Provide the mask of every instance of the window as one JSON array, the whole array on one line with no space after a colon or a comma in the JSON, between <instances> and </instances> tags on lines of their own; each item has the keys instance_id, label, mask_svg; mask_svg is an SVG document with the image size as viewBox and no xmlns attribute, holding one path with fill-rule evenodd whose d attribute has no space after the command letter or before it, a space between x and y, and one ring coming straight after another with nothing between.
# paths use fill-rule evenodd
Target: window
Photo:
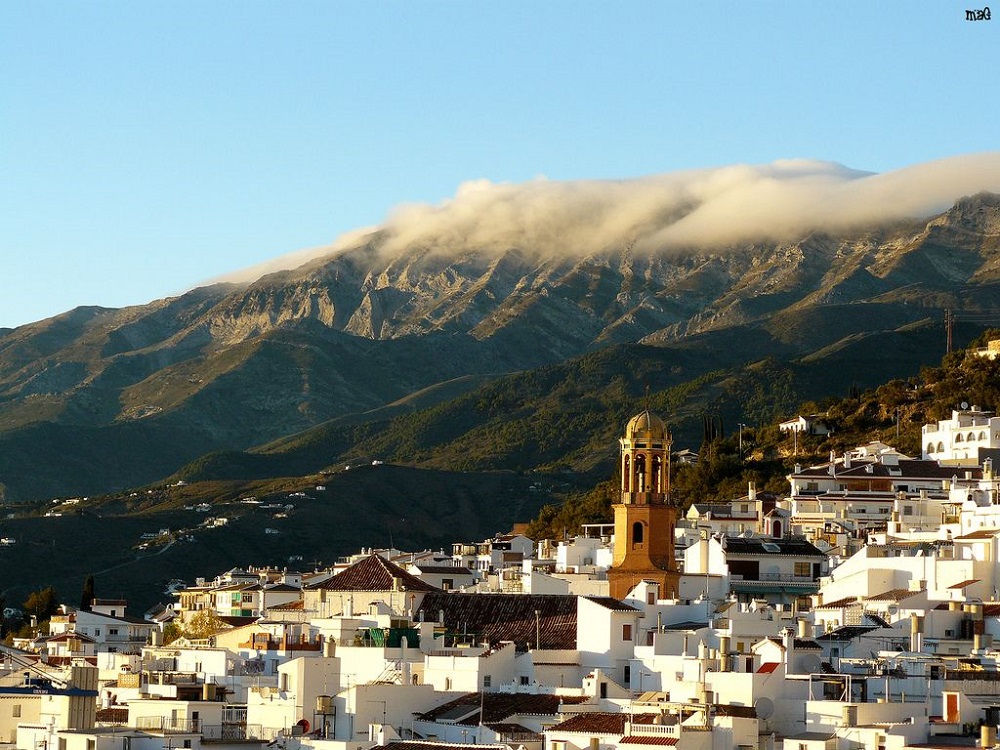
<instances>
[{"instance_id":1,"label":"window","mask_svg":"<svg viewBox=\"0 0 1000 750\"><path fill-rule=\"evenodd\" d=\"M642 522L635 522L633 525L633 544L642 544L644 539L644 530Z\"/></svg>"},{"instance_id":2,"label":"window","mask_svg":"<svg viewBox=\"0 0 1000 750\"><path fill-rule=\"evenodd\" d=\"M95 636L100 636L101 634L100 628L95 628L94 633Z\"/></svg>"},{"instance_id":3,"label":"window","mask_svg":"<svg viewBox=\"0 0 1000 750\"><path fill-rule=\"evenodd\" d=\"M812 570L809 562L798 561L794 563L794 576L811 576Z\"/></svg>"},{"instance_id":4,"label":"window","mask_svg":"<svg viewBox=\"0 0 1000 750\"><path fill-rule=\"evenodd\" d=\"M489 673L483 676L483 688L490 688L492 685L492 677Z\"/></svg>"},{"instance_id":5,"label":"window","mask_svg":"<svg viewBox=\"0 0 1000 750\"><path fill-rule=\"evenodd\" d=\"M115 636L119 634L119 632L117 628L109 628L108 633L109 636Z\"/></svg>"},{"instance_id":6,"label":"window","mask_svg":"<svg viewBox=\"0 0 1000 750\"><path fill-rule=\"evenodd\" d=\"M14 704L12 707L12 718L19 718L21 715L21 704Z\"/></svg>"},{"instance_id":7,"label":"window","mask_svg":"<svg viewBox=\"0 0 1000 750\"><path fill-rule=\"evenodd\" d=\"M914 507L911 505L906 505L903 509L903 516L910 516L914 515Z\"/></svg>"},{"instance_id":8,"label":"window","mask_svg":"<svg viewBox=\"0 0 1000 750\"><path fill-rule=\"evenodd\" d=\"M519 681L521 686L526 686L530 684L528 675L521 675Z\"/></svg>"},{"instance_id":9,"label":"window","mask_svg":"<svg viewBox=\"0 0 1000 750\"><path fill-rule=\"evenodd\" d=\"M623 641L632 641L632 624L623 624L622 629L622 637Z\"/></svg>"},{"instance_id":10,"label":"window","mask_svg":"<svg viewBox=\"0 0 1000 750\"><path fill-rule=\"evenodd\" d=\"M87 741L87 750L96 750L96 739L92 738L88 738Z\"/></svg>"},{"instance_id":11,"label":"window","mask_svg":"<svg viewBox=\"0 0 1000 750\"><path fill-rule=\"evenodd\" d=\"M445 578L447 579L442 579L442 589L446 591L450 590L454 587L454 583L453 579L449 579Z\"/></svg>"},{"instance_id":12,"label":"window","mask_svg":"<svg viewBox=\"0 0 1000 750\"><path fill-rule=\"evenodd\" d=\"M445 680L445 690L447 691L451 690L452 682L452 681L450 677L446 677Z\"/></svg>"},{"instance_id":13,"label":"window","mask_svg":"<svg viewBox=\"0 0 1000 750\"><path fill-rule=\"evenodd\" d=\"M656 591L648 591L647 594L647 605L654 605L656 600Z\"/></svg>"}]
</instances>

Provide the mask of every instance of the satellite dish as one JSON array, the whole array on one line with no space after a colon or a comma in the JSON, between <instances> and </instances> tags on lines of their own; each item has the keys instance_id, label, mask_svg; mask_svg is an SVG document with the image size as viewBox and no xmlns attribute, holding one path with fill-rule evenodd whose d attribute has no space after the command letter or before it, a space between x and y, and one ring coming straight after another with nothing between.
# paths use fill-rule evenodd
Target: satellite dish
<instances>
[{"instance_id":1,"label":"satellite dish","mask_svg":"<svg viewBox=\"0 0 1000 750\"><path fill-rule=\"evenodd\" d=\"M812 653L806 653L801 656L800 661L801 671L808 673L815 673L821 668L821 659L819 655Z\"/></svg>"},{"instance_id":2,"label":"satellite dish","mask_svg":"<svg viewBox=\"0 0 1000 750\"><path fill-rule=\"evenodd\" d=\"M771 699L761 696L754 701L754 707L758 719L765 720L769 719L774 713L774 704Z\"/></svg>"},{"instance_id":3,"label":"satellite dish","mask_svg":"<svg viewBox=\"0 0 1000 750\"><path fill-rule=\"evenodd\" d=\"M960 405L962 410L968 410L969 406L968 402L966 401L962 401Z\"/></svg>"}]
</instances>

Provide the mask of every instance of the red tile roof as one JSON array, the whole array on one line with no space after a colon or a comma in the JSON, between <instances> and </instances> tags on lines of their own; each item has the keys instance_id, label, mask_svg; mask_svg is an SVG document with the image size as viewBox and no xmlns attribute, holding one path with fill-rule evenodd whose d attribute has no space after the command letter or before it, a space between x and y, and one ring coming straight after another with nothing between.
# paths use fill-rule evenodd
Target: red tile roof
<instances>
[{"instance_id":1,"label":"red tile roof","mask_svg":"<svg viewBox=\"0 0 1000 750\"><path fill-rule=\"evenodd\" d=\"M503 641L512 641L520 651L535 645L537 627L541 632L541 648L576 650L577 614L577 597L568 595L484 594L447 593L435 591L426 595L420 603L417 613L418 620L438 623L442 611L446 629L455 633L465 633L474 637L478 642L493 645Z\"/></svg>"},{"instance_id":2,"label":"red tile roof","mask_svg":"<svg viewBox=\"0 0 1000 750\"><path fill-rule=\"evenodd\" d=\"M676 746L679 742L679 738L656 735L630 735L622 737L619 741L620 744L654 745L659 746Z\"/></svg>"},{"instance_id":3,"label":"red tile roof","mask_svg":"<svg viewBox=\"0 0 1000 750\"><path fill-rule=\"evenodd\" d=\"M761 666L757 671L758 674L768 674L772 673L777 669L780 664L777 662L768 662L761 665Z\"/></svg>"},{"instance_id":4,"label":"red tile roof","mask_svg":"<svg viewBox=\"0 0 1000 750\"><path fill-rule=\"evenodd\" d=\"M385 592L399 590L412 591L435 592L441 590L376 554L372 554L355 563L339 573L324 581L308 588L315 590L342 591Z\"/></svg>"},{"instance_id":5,"label":"red tile roof","mask_svg":"<svg viewBox=\"0 0 1000 750\"><path fill-rule=\"evenodd\" d=\"M454 723L462 725L479 725L479 708L483 709L483 724L501 724L513 715L530 715L553 716L559 713L561 705L573 705L586 702L588 698L581 696L561 696L549 694L519 693L513 694L485 692L487 693L470 693L437 707L426 713L417 715L418 720L435 721L443 715L454 714L457 709L468 708L470 713Z\"/></svg>"},{"instance_id":6,"label":"red tile roof","mask_svg":"<svg viewBox=\"0 0 1000 750\"><path fill-rule=\"evenodd\" d=\"M978 583L980 579L969 579L952 585L947 588L952 589L957 589L964 588L975 583Z\"/></svg>"},{"instance_id":7,"label":"red tile roof","mask_svg":"<svg viewBox=\"0 0 1000 750\"><path fill-rule=\"evenodd\" d=\"M867 601L883 601L898 602L924 592L922 590L916 591L907 589L897 588L882 593L877 595L868 596Z\"/></svg>"}]
</instances>

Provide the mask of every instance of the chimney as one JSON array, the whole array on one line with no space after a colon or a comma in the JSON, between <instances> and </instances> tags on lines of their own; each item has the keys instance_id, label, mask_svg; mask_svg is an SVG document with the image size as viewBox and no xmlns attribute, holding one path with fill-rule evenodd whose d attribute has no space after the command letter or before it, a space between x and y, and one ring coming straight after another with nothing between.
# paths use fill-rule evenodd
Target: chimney
<instances>
[{"instance_id":1,"label":"chimney","mask_svg":"<svg viewBox=\"0 0 1000 750\"><path fill-rule=\"evenodd\" d=\"M845 451L844 456L844 463L843 461L844 469L846 470L851 468L851 456L849 451Z\"/></svg>"},{"instance_id":2,"label":"chimney","mask_svg":"<svg viewBox=\"0 0 1000 750\"><path fill-rule=\"evenodd\" d=\"M915 613L911 613L910 622L911 626L910 641L910 651L916 653L922 652L922 642L923 618Z\"/></svg>"},{"instance_id":3,"label":"chimney","mask_svg":"<svg viewBox=\"0 0 1000 750\"><path fill-rule=\"evenodd\" d=\"M809 620L805 618L800 618L797 620L798 630L798 637L802 639L809 639L811 629Z\"/></svg>"},{"instance_id":4,"label":"chimney","mask_svg":"<svg viewBox=\"0 0 1000 750\"><path fill-rule=\"evenodd\" d=\"M795 651L794 644L796 631L792 627L788 627L781 630L782 638L782 643L785 652L784 657L787 673L791 673L793 669Z\"/></svg>"}]
</instances>

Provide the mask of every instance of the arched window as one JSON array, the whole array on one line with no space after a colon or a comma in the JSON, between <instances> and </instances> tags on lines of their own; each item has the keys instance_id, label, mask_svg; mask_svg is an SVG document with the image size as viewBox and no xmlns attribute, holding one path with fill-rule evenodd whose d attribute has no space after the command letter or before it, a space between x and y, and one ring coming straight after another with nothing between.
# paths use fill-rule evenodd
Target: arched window
<instances>
[{"instance_id":1,"label":"arched window","mask_svg":"<svg viewBox=\"0 0 1000 750\"><path fill-rule=\"evenodd\" d=\"M943 442L939 442L937 446L937 452L943 452L944 450Z\"/></svg>"},{"instance_id":2,"label":"arched window","mask_svg":"<svg viewBox=\"0 0 1000 750\"><path fill-rule=\"evenodd\" d=\"M971 442L975 440L975 435L974 433L970 431L967 436L967 438L966 438L968 442Z\"/></svg>"},{"instance_id":3,"label":"arched window","mask_svg":"<svg viewBox=\"0 0 1000 750\"><path fill-rule=\"evenodd\" d=\"M628 492L630 491L631 483L631 467L630 456L626 455L624 456L623 477L623 491Z\"/></svg>"},{"instance_id":4,"label":"arched window","mask_svg":"<svg viewBox=\"0 0 1000 750\"><path fill-rule=\"evenodd\" d=\"M926 450L928 454L935 452L935 447L933 443L928 443Z\"/></svg>"},{"instance_id":5,"label":"arched window","mask_svg":"<svg viewBox=\"0 0 1000 750\"><path fill-rule=\"evenodd\" d=\"M638 521L633 524L632 533L632 537L633 544L642 544L644 540L644 528L643 523Z\"/></svg>"},{"instance_id":6,"label":"arched window","mask_svg":"<svg viewBox=\"0 0 1000 750\"><path fill-rule=\"evenodd\" d=\"M648 491L646 484L645 469L645 456L642 454L636 454L633 471L635 479L634 486L634 491L639 492L643 492Z\"/></svg>"},{"instance_id":7,"label":"arched window","mask_svg":"<svg viewBox=\"0 0 1000 750\"><path fill-rule=\"evenodd\" d=\"M962 442L963 440L961 433L957 433L959 434L956 434L954 442L957 443Z\"/></svg>"},{"instance_id":8,"label":"arched window","mask_svg":"<svg viewBox=\"0 0 1000 750\"><path fill-rule=\"evenodd\" d=\"M772 526L772 536L777 538L781 536L782 528L780 520L774 520Z\"/></svg>"},{"instance_id":9,"label":"arched window","mask_svg":"<svg viewBox=\"0 0 1000 750\"><path fill-rule=\"evenodd\" d=\"M654 456L652 464L652 476L649 490L656 492L662 491L662 462L660 456Z\"/></svg>"},{"instance_id":10,"label":"arched window","mask_svg":"<svg viewBox=\"0 0 1000 750\"><path fill-rule=\"evenodd\" d=\"M985 431L981 431L978 436L978 440L982 441L986 439Z\"/></svg>"}]
</instances>

